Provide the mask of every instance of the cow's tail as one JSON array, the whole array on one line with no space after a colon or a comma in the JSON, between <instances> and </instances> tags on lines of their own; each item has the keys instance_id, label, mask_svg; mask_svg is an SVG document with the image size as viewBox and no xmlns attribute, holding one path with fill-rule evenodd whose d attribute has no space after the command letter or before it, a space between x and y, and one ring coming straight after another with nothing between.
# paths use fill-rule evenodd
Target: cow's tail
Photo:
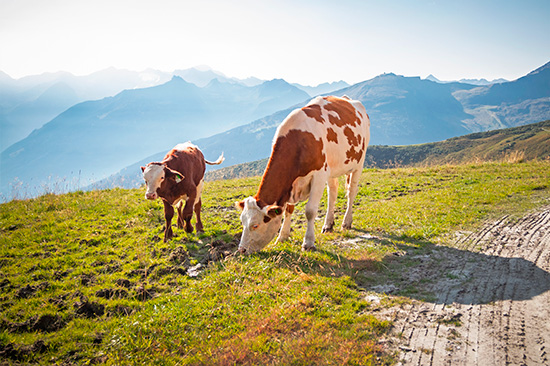
<instances>
[{"instance_id":1,"label":"cow's tail","mask_svg":"<svg viewBox=\"0 0 550 366\"><path fill-rule=\"evenodd\" d=\"M212 162L211 162L207 160L205 160L206 163L210 165L218 165L222 163L225 159L223 155L223 151L220 156L216 161Z\"/></svg>"}]
</instances>

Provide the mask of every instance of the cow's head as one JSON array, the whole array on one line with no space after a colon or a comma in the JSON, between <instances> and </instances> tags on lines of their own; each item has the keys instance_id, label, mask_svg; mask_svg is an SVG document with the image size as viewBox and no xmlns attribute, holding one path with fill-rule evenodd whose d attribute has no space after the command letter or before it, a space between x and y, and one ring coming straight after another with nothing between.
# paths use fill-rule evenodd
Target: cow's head
<instances>
[{"instance_id":1,"label":"cow's head","mask_svg":"<svg viewBox=\"0 0 550 366\"><path fill-rule=\"evenodd\" d=\"M262 250L275 236L281 225L282 219L283 207L275 205L259 205L259 203L254 197L249 197L244 200L236 203L236 207L242 211L241 215L241 219L243 226L243 231L239 246L239 252L247 254Z\"/></svg>"},{"instance_id":2,"label":"cow's head","mask_svg":"<svg viewBox=\"0 0 550 366\"><path fill-rule=\"evenodd\" d=\"M159 197L158 191L163 187L172 184L178 184L184 177L178 172L169 168L165 165L160 163L150 163L146 166L141 168L146 185L146 190L145 197L148 199L153 200Z\"/></svg>"}]
</instances>

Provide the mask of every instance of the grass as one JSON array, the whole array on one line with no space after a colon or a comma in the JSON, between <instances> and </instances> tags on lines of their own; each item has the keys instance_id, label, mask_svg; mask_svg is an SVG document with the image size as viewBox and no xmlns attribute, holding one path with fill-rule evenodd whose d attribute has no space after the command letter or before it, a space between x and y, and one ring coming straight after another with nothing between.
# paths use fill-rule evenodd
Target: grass
<instances>
[{"instance_id":1,"label":"grass","mask_svg":"<svg viewBox=\"0 0 550 366\"><path fill-rule=\"evenodd\" d=\"M0 357L3 363L143 365L324 364L346 365L395 364L395 356L384 344L392 323L376 317L380 307L400 306L414 298L429 302L433 296L410 284L389 295L379 290L380 304L367 300L373 289L406 275L434 245L452 245L454 232L476 229L484 221L508 214L519 215L550 202L550 162L513 159L507 162L421 168L369 169L364 172L355 206L354 229L321 235L322 219L316 226L318 252L301 252L300 245L305 231L304 204L298 205L290 241L281 245L270 244L264 252L245 257L233 255L242 228L234 202L254 193L260 178L208 182L203 197L204 235L188 234L175 228L176 237L168 243L161 242L164 222L161 203L144 200L144 189L79 192L0 204ZM345 196L341 187L336 222L343 218ZM198 277L189 276L189 268L199 268Z\"/></svg>"}]
</instances>

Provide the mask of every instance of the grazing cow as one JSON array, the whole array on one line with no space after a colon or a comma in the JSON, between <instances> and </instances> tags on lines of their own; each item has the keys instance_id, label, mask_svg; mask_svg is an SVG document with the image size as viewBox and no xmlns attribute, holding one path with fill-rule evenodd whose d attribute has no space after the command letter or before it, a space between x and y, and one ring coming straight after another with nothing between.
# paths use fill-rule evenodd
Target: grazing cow
<instances>
[{"instance_id":1,"label":"grazing cow","mask_svg":"<svg viewBox=\"0 0 550 366\"><path fill-rule=\"evenodd\" d=\"M307 230L302 244L302 249L315 249L314 221L317 215L318 206L326 185L328 185L328 208L322 232L332 231L334 223L334 211L338 187L338 177L346 175L347 208L342 225L343 230L351 228L352 222L352 205L358 190L358 184L363 167L366 149L370 138L370 120L363 105L359 101L351 100L347 96L341 97L328 96L315 98L304 107L291 112L278 128L274 137L271 155L256 195L235 204L242 211L241 216L243 231L239 247L240 253L250 253L263 249L275 236L282 223L277 242L287 240L290 234L290 222L295 203L309 199L305 207L307 222Z\"/></svg>"},{"instance_id":2,"label":"grazing cow","mask_svg":"<svg viewBox=\"0 0 550 366\"><path fill-rule=\"evenodd\" d=\"M205 169L205 164L216 165L223 163L223 152L216 162L206 161L202 153L197 146L188 142L176 146L167 154L161 162L152 162L141 168L147 186L145 197L150 200L154 200L159 197L163 200L166 225L164 235L164 242L168 241L174 235L170 224L174 214L174 206L177 207L178 215L177 223L179 228L183 228L185 220L185 228L188 233L193 232L191 221L193 210L196 215L196 232L203 232L203 227L200 216L201 204L201 198ZM182 210L184 200L185 204Z\"/></svg>"}]
</instances>

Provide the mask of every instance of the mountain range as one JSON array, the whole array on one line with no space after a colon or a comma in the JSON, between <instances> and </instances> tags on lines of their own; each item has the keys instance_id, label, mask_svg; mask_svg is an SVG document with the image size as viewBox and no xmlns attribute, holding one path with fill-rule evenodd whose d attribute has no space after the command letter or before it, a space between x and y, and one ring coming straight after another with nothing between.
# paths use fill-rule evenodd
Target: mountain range
<instances>
[{"instance_id":1,"label":"mountain range","mask_svg":"<svg viewBox=\"0 0 550 366\"><path fill-rule=\"evenodd\" d=\"M224 83L235 84L250 87L258 86L266 81L253 77L242 79L228 77L219 71L213 70L206 66L199 66L187 69L179 69L172 72L166 72L150 69L139 72L114 68L110 68L83 76L76 76L66 72L48 73L15 79L0 71L0 144L0 152L29 135L32 131L41 127L67 109L81 102L95 100L113 96L125 90L145 88L160 85L170 81L172 77L177 76L201 88L205 87L214 80ZM348 86L344 81L332 83L324 83L317 86L306 86L296 83L292 85L306 92L310 97Z\"/></svg>"},{"instance_id":2,"label":"mountain range","mask_svg":"<svg viewBox=\"0 0 550 366\"><path fill-rule=\"evenodd\" d=\"M26 185L27 196L36 194L36 188L60 179L74 182L68 189L78 189L94 182L103 187L108 182L130 187L136 180L141 182L139 165L150 161L159 160L175 143L192 140L203 150L207 159L214 159L223 151L226 157L225 166L256 160L269 156L274 130L290 111L307 103L311 95L282 80L274 80L251 86L215 78L201 88L178 77L173 77L169 82L149 88L126 90L112 97L76 104L21 141L11 146L0 155L2 180L0 189L5 198L15 186ZM336 95L345 95L363 102L371 118L371 145L406 145L437 141L474 132L521 125L550 118L550 63L514 81L481 86L456 82L438 83L420 78L387 74L331 92Z\"/></svg>"}]
</instances>

